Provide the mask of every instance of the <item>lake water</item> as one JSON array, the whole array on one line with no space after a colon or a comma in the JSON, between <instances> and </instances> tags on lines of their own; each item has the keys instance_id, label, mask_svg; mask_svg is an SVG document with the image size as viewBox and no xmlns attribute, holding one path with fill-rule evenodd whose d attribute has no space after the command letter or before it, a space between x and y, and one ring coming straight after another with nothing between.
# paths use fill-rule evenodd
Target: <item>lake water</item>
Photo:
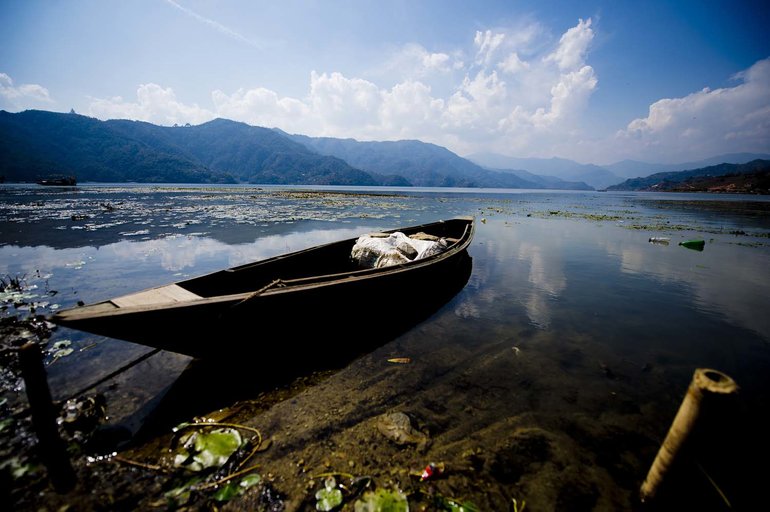
<instances>
[{"instance_id":1,"label":"lake water","mask_svg":"<svg viewBox=\"0 0 770 512\"><path fill-rule=\"evenodd\" d=\"M695 503L717 511L725 504L707 478L714 480L733 505L747 507L759 496L767 476L770 373L770 199L752 196L492 190L142 185L85 185L74 188L55 188L0 184L0 276L23 276L35 312L44 314L82 302L87 303L374 230L413 225L461 215L475 215L478 230L469 251L473 259L472 275L464 289L433 316L377 350L356 359L301 394L253 414L287 448L266 452L266 461L289 495L300 492L307 483L281 469L288 461L329 462L304 444L337 443L333 453L345 452L344 464L374 475L385 465L415 466L423 456L440 457L448 463L468 457L468 449L483 453L476 480L488 486L474 490L473 478L459 474L442 482L491 510L515 497L525 498L533 509L631 509L642 480L677 410L696 368L714 368L729 374L742 389L716 424L724 431L693 449L695 463L680 470L681 492L669 490L671 503ZM99 389L106 395L111 421L136 430L191 363L183 356L161 352ZM74 352L49 363L48 374L55 398L64 398L149 350L145 347L61 328L49 342L70 341ZM374 440L381 456L343 445L371 438L361 433L373 416L395 410L406 412L432 434L428 455L401 451ZM242 388L233 397L219 396L218 407L253 398ZM706 241L702 252L678 245L693 238ZM333 334L339 323L318 334L334 350ZM321 401L334 413L314 417L314 405ZM409 365L390 365L389 357L410 357ZM190 397L190 414L202 413ZM651 237L668 238L667 243L650 243ZM19 314L11 304L2 314ZM764 465L749 472L751 460ZM699 496L683 496L695 488Z\"/></svg>"}]
</instances>

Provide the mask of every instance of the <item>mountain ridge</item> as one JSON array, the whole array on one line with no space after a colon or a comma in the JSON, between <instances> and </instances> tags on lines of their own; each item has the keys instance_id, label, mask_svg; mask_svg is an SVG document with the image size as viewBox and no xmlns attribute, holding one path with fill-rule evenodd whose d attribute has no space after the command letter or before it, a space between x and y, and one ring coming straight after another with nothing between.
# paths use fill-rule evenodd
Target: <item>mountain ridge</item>
<instances>
[{"instance_id":1,"label":"mountain ridge","mask_svg":"<svg viewBox=\"0 0 770 512\"><path fill-rule=\"evenodd\" d=\"M723 163L702 168L680 171L655 173L649 176L629 179L619 184L607 188L611 191L706 191L710 190L724 192L767 193L767 176L770 172L770 160L756 159L742 164ZM735 177L743 175L743 180L727 180L728 177ZM745 178L751 176L750 180Z\"/></svg>"},{"instance_id":2,"label":"mountain ridge","mask_svg":"<svg viewBox=\"0 0 770 512\"><path fill-rule=\"evenodd\" d=\"M359 141L351 138L343 139L327 137L313 137L296 134L286 134L291 138L322 154L336 156L355 166L371 172L402 175L415 186L481 187L504 188L573 188L585 190L592 190L588 185L563 183L556 181L548 183L539 183L513 174L492 169L486 169L460 156L441 146L416 140L382 141Z\"/></svg>"},{"instance_id":3,"label":"mountain ridge","mask_svg":"<svg viewBox=\"0 0 770 512\"><path fill-rule=\"evenodd\" d=\"M151 182L300 184L319 185L469 187L590 190L594 187L602 189L623 183L623 179L611 171L628 174L660 166L627 160L603 167L559 158L542 159L517 158L491 153L478 153L464 158L441 146L417 140L383 141L361 141L328 137L311 137L219 118L194 126L161 126L146 122L119 119L103 121L71 112L67 114L35 110L13 113L0 110L0 177L8 181L34 181L51 174L72 174L82 181L123 182ZM721 159L745 160L761 154L737 153L703 160L709 162ZM680 167L685 164L666 164L665 169Z\"/></svg>"}]
</instances>

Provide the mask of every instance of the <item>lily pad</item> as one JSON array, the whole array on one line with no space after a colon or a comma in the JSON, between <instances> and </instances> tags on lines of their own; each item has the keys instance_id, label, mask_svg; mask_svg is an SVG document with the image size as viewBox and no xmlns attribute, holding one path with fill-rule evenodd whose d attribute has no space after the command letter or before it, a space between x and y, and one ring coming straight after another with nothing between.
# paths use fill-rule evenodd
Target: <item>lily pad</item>
<instances>
[{"instance_id":1,"label":"lily pad","mask_svg":"<svg viewBox=\"0 0 770 512\"><path fill-rule=\"evenodd\" d=\"M257 473L253 473L248 475L247 475L239 482L239 486L244 490L249 488L260 483L261 483L262 479L261 475Z\"/></svg>"},{"instance_id":2,"label":"lily pad","mask_svg":"<svg viewBox=\"0 0 770 512\"><path fill-rule=\"evenodd\" d=\"M406 495L398 490L379 489L376 491L370 491L365 493L361 499L357 500L354 506L355 512L409 512L409 507Z\"/></svg>"},{"instance_id":3,"label":"lily pad","mask_svg":"<svg viewBox=\"0 0 770 512\"><path fill-rule=\"evenodd\" d=\"M221 502L230 500L238 495L241 491L238 485L231 482L228 483L219 488L216 493L212 496L214 500Z\"/></svg>"},{"instance_id":4,"label":"lily pad","mask_svg":"<svg viewBox=\"0 0 770 512\"><path fill-rule=\"evenodd\" d=\"M336 481L333 477L328 477L324 483L324 488L316 492L315 496L317 501L316 506L316 510L323 512L328 512L334 510L342 504L343 498L342 492L338 487Z\"/></svg>"},{"instance_id":5,"label":"lily pad","mask_svg":"<svg viewBox=\"0 0 770 512\"><path fill-rule=\"evenodd\" d=\"M193 471L200 471L207 468L222 466L228 459L242 444L242 437L236 429L228 428L221 428L206 432L197 432L187 440L182 451L175 456L174 465L180 467L185 465Z\"/></svg>"}]
</instances>

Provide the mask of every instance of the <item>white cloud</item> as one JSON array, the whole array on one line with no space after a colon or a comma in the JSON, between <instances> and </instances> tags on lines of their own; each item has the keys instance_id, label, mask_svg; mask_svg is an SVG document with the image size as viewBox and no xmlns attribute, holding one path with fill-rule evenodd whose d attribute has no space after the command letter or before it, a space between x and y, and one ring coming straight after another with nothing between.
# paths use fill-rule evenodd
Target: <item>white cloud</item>
<instances>
[{"instance_id":1,"label":"white cloud","mask_svg":"<svg viewBox=\"0 0 770 512\"><path fill-rule=\"evenodd\" d=\"M311 74L310 87L310 94L307 101L314 115L318 117L324 132L334 136L346 133L353 126L359 133L368 131L378 124L378 115L382 101L382 95L380 90L374 83L358 78L348 78L338 72L317 74L314 70Z\"/></svg>"},{"instance_id":2,"label":"white cloud","mask_svg":"<svg viewBox=\"0 0 770 512\"><path fill-rule=\"evenodd\" d=\"M137 91L137 102L126 102L120 97L104 99L93 99L89 105L88 114L95 117L105 119L125 118L150 122L163 125L182 124L187 123L198 124L212 119L216 117L213 112L200 107L196 104L187 105L177 100L174 90L152 83L140 85Z\"/></svg>"},{"instance_id":3,"label":"white cloud","mask_svg":"<svg viewBox=\"0 0 770 512\"><path fill-rule=\"evenodd\" d=\"M557 63L560 70L572 70L583 67L589 45L595 35L591 28L592 22L590 18L585 21L580 19L578 25L568 30L561 38L558 46L555 51L546 57L546 61Z\"/></svg>"},{"instance_id":4,"label":"white cloud","mask_svg":"<svg viewBox=\"0 0 770 512\"><path fill-rule=\"evenodd\" d=\"M505 34L501 33L493 33L490 29L483 32L477 31L474 38L474 43L477 48L476 63L486 65L490 64L497 50L505 40Z\"/></svg>"},{"instance_id":5,"label":"white cloud","mask_svg":"<svg viewBox=\"0 0 770 512\"><path fill-rule=\"evenodd\" d=\"M438 123L444 107L444 100L431 97L431 88L420 82L408 81L396 85L389 91L384 93L380 114L381 124L381 133L394 138L416 138L430 132Z\"/></svg>"},{"instance_id":6,"label":"white cloud","mask_svg":"<svg viewBox=\"0 0 770 512\"><path fill-rule=\"evenodd\" d=\"M647 117L632 120L625 129L618 132L614 142L622 144L621 148L628 153L642 155L654 149L658 157L679 160L730 152L753 151L767 151L770 146L770 58L756 62L751 68L733 77L743 82L733 87L712 90L707 88L680 98L661 99L651 105Z\"/></svg>"},{"instance_id":7,"label":"white cloud","mask_svg":"<svg viewBox=\"0 0 770 512\"><path fill-rule=\"evenodd\" d=\"M310 107L300 100L287 97L281 97L274 91L264 88L258 88L249 90L239 89L230 96L220 90L216 90L211 94L218 117L240 120L253 125L272 127L278 126L288 131L301 131L307 128L308 117L310 116Z\"/></svg>"},{"instance_id":8,"label":"white cloud","mask_svg":"<svg viewBox=\"0 0 770 512\"><path fill-rule=\"evenodd\" d=\"M121 98L93 99L88 113L101 118L133 118L167 125L175 123L198 123L219 117L316 136L351 137L366 140L392 140L402 138L415 138L444 145L459 153L483 150L516 151L522 156L540 156L551 153L555 144L566 144L579 133L581 115L598 83L594 69L586 63L592 33L590 18L567 30L556 45L552 43L538 24L530 23L508 31L476 31L470 52L476 56L466 65L460 49L430 52L419 44L405 44L381 67L389 71L373 81L337 72L310 72L307 95L300 97L288 97L268 88L239 89L231 93L216 90L211 93L212 109L181 103L172 89L150 83L139 86L136 101L125 101ZM380 82L395 76L399 77L390 85L383 86Z\"/></svg>"},{"instance_id":9,"label":"white cloud","mask_svg":"<svg viewBox=\"0 0 770 512\"><path fill-rule=\"evenodd\" d=\"M530 64L528 62L522 61L518 54L516 52L512 52L509 56L498 64L497 67L502 71L509 74L516 74L522 72L524 72L530 68Z\"/></svg>"},{"instance_id":10,"label":"white cloud","mask_svg":"<svg viewBox=\"0 0 770 512\"><path fill-rule=\"evenodd\" d=\"M561 75L558 83L551 88L551 94L550 111L540 107L531 118L536 126L546 126L556 122L574 122L576 117L585 106L588 98L595 88L598 82L591 66L583 66L580 70Z\"/></svg>"},{"instance_id":11,"label":"white cloud","mask_svg":"<svg viewBox=\"0 0 770 512\"><path fill-rule=\"evenodd\" d=\"M16 87L11 77L4 73L0 73L0 107L13 110L22 110L34 108L49 107L54 103L47 89L37 84L22 84Z\"/></svg>"}]
</instances>

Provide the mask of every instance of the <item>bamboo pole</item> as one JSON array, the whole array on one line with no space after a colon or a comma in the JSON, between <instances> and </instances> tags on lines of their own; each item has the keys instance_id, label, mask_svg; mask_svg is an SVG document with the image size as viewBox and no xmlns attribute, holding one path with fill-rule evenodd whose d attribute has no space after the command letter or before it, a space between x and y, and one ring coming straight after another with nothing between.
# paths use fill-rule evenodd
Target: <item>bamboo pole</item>
<instances>
[{"instance_id":1,"label":"bamboo pole","mask_svg":"<svg viewBox=\"0 0 770 512\"><path fill-rule=\"evenodd\" d=\"M47 380L40 347L37 343L26 343L19 351L19 361L31 412L33 426L37 435L41 458L48 470L49 477L56 491L60 493L65 493L71 490L76 482L76 477L67 454L65 445L59 436L56 420L56 414Z\"/></svg>"},{"instance_id":2,"label":"bamboo pole","mask_svg":"<svg viewBox=\"0 0 770 512\"><path fill-rule=\"evenodd\" d=\"M727 395L737 392L738 386L732 378L719 371L711 369L696 369L689 387L664 441L660 448L654 461L641 488L641 498L643 502L654 498L669 468L673 464L680 449L686 441L697 422L702 409L711 397L718 395Z\"/></svg>"}]
</instances>

